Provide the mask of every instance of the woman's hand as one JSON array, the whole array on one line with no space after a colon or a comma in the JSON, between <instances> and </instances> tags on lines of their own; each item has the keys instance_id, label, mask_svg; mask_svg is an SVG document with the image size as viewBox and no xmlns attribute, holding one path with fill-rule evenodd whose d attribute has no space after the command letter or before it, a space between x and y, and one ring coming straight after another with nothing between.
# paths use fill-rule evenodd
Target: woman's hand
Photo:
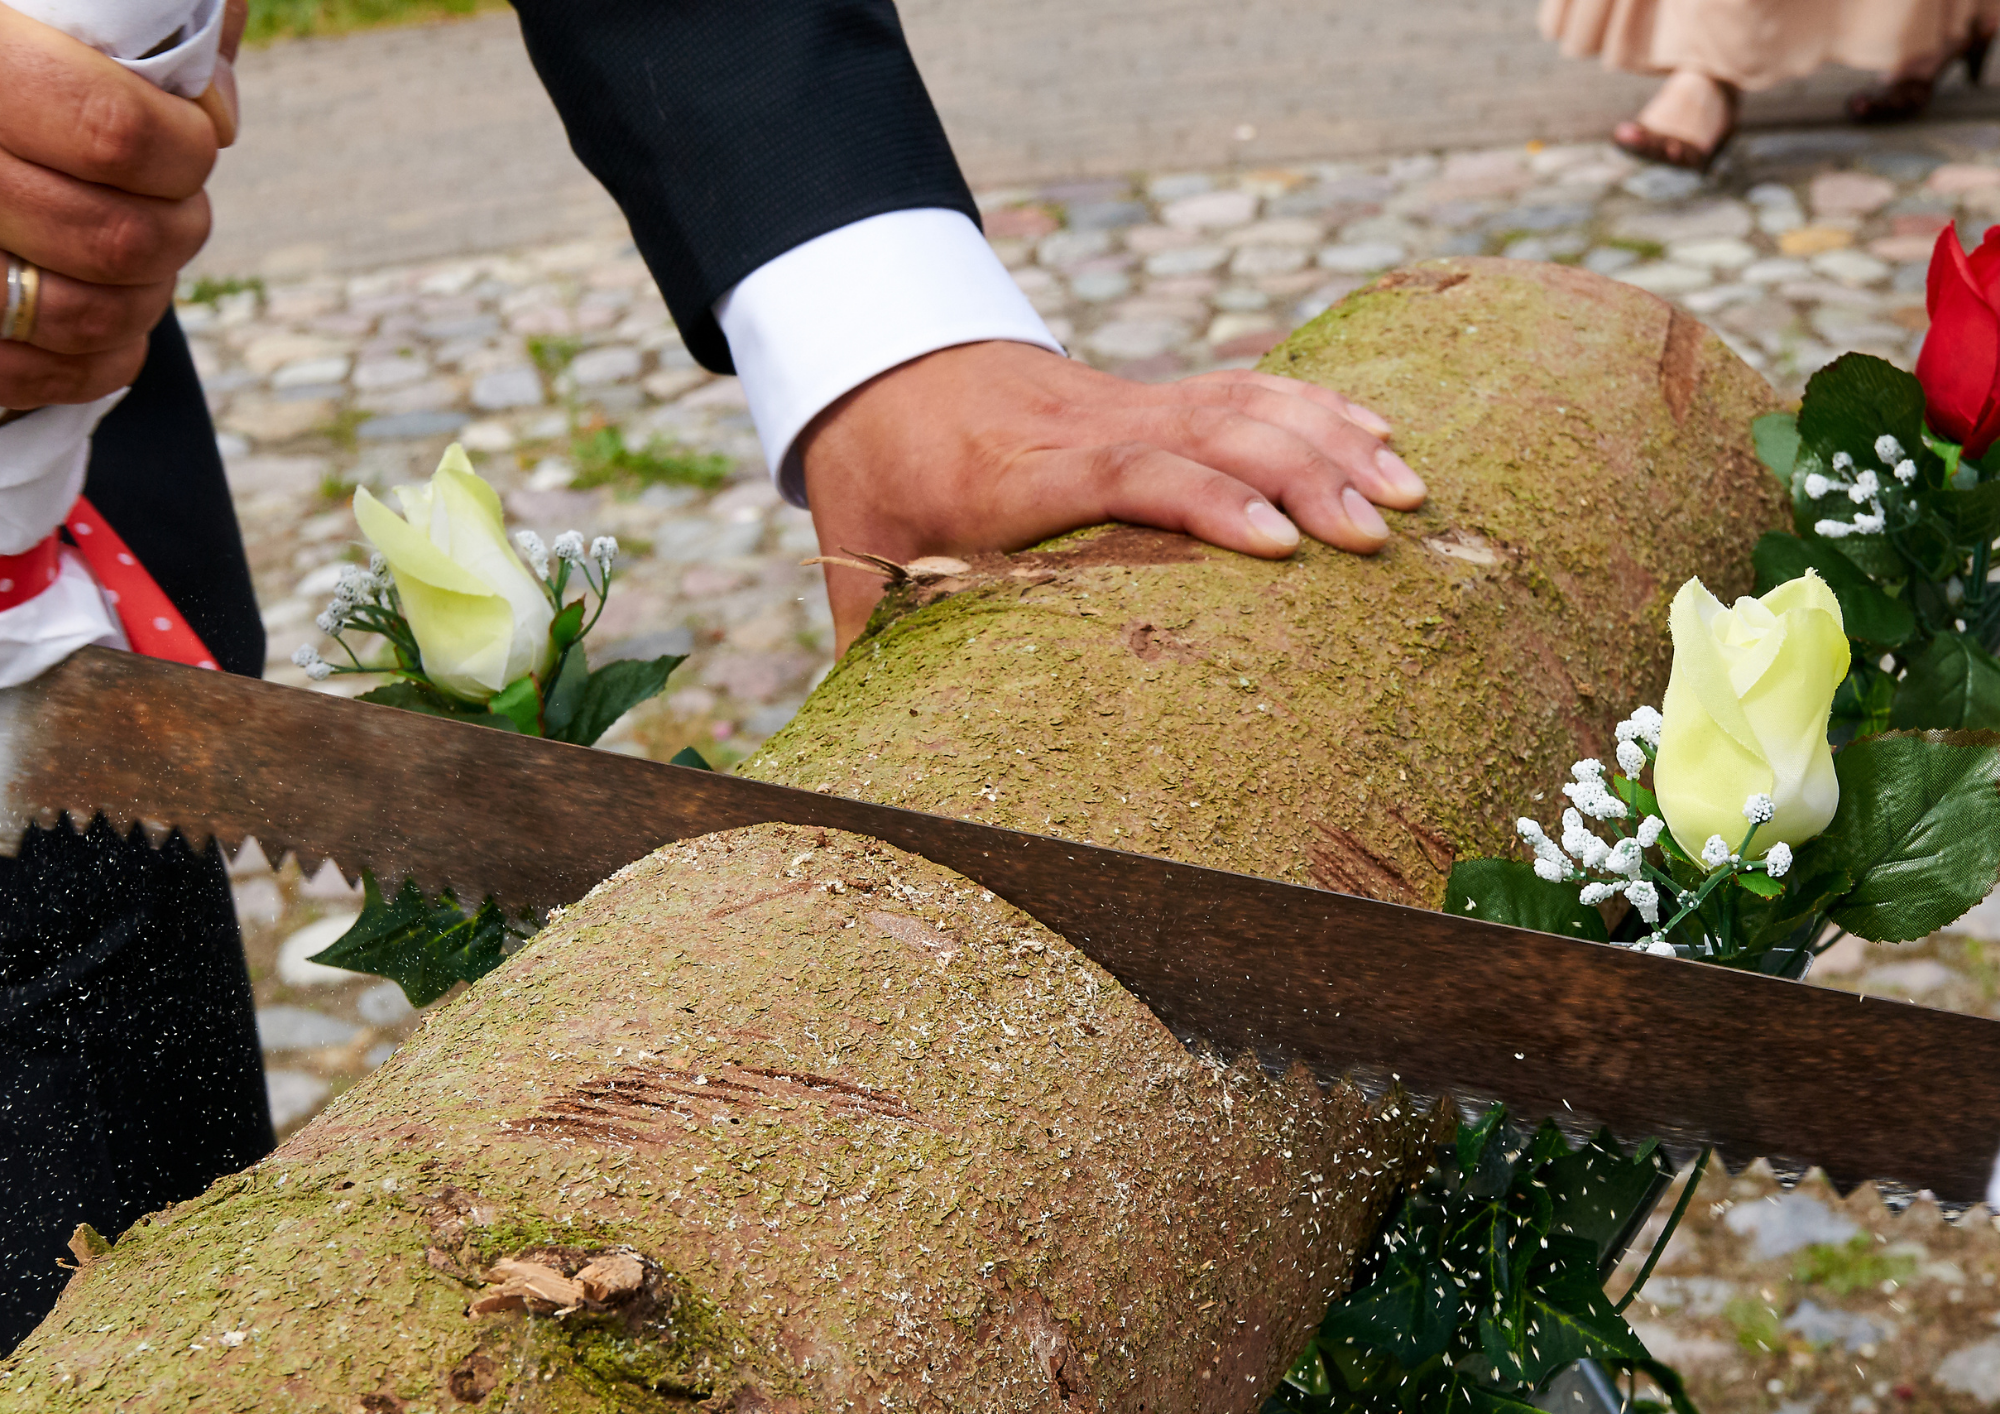
<instances>
[{"instance_id":1,"label":"woman's hand","mask_svg":"<svg viewBox=\"0 0 2000 1414\"><path fill-rule=\"evenodd\" d=\"M9 96L0 107L0 249L32 263L42 271L39 307L29 343L0 342L0 407L17 409L94 400L132 382L145 358L147 336L171 305L177 274L206 241L211 214L203 188L223 138L235 134L235 90L231 66L248 0L232 0L214 90L199 104L167 94L87 46L0 5L0 76Z\"/></svg>"},{"instance_id":2,"label":"woman's hand","mask_svg":"<svg viewBox=\"0 0 2000 1414\"><path fill-rule=\"evenodd\" d=\"M865 552L904 562L919 556L1019 549L1070 529L1114 519L1183 532L1219 546L1270 559L1288 556L1304 533L1351 553L1373 553L1390 534L1376 506L1412 510L1425 499L1423 482L1381 440L1391 429L1378 415L1330 391L1296 380L1246 371L1219 372L1156 386L1128 382L1028 344L989 341L940 350L882 374L827 409L802 438L804 477L823 554ZM826 569L839 649L857 637L883 587L880 577L830 564Z\"/></svg>"}]
</instances>

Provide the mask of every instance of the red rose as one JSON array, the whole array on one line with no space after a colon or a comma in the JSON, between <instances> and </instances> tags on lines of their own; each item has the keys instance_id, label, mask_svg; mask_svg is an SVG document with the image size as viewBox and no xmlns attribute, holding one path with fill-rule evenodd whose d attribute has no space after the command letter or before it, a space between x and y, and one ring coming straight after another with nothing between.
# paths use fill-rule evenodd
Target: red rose
<instances>
[{"instance_id":1,"label":"red rose","mask_svg":"<svg viewBox=\"0 0 2000 1414\"><path fill-rule=\"evenodd\" d=\"M1941 231L1929 268L1927 302L1931 324L1916 367L1926 396L1927 422L1934 433L1962 444L1966 457L1978 459L2000 435L2000 225L1989 229L1982 244L1968 257L1953 225Z\"/></svg>"}]
</instances>

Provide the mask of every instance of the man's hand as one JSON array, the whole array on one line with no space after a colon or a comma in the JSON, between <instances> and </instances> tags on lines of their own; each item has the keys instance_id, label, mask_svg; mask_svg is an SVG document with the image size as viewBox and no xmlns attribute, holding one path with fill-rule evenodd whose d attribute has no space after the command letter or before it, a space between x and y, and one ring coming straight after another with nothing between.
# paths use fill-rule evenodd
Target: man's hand
<instances>
[{"instance_id":1,"label":"man's hand","mask_svg":"<svg viewBox=\"0 0 2000 1414\"><path fill-rule=\"evenodd\" d=\"M9 95L0 108L0 248L42 268L40 303L31 343L0 342L0 408L89 402L131 382L145 359L147 335L171 305L177 273L207 239L211 215L203 188L222 138L235 132L235 90L230 61L241 35L247 0L232 0L214 90L199 104L167 94L88 47L0 5L0 75Z\"/></svg>"},{"instance_id":2,"label":"man's hand","mask_svg":"<svg viewBox=\"0 0 2000 1414\"><path fill-rule=\"evenodd\" d=\"M988 341L941 350L886 372L828 408L801 439L805 482L823 555L866 552L901 562L927 555L1018 549L1071 529L1114 519L1186 533L1215 545L1268 559L1290 555L1303 532L1346 551L1372 554L1389 536L1376 505L1406 510L1421 505L1426 489L1412 470L1380 441L1391 429L1379 416L1329 391L1295 380L1243 371L1213 373L1163 385L1134 384L1027 344ZM839 650L858 636L884 585L880 577L830 564L826 569Z\"/></svg>"}]
</instances>

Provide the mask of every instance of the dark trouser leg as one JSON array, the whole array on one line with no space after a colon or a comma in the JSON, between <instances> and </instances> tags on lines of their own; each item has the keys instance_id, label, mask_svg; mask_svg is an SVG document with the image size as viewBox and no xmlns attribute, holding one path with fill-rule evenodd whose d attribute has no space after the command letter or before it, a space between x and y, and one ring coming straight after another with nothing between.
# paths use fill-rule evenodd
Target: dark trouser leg
<instances>
[{"instance_id":1,"label":"dark trouser leg","mask_svg":"<svg viewBox=\"0 0 2000 1414\"><path fill-rule=\"evenodd\" d=\"M12 1348L47 1313L67 1276L57 1265L79 1221L113 1237L145 1213L198 1194L217 1177L251 1163L273 1147L249 982L220 853L195 854L176 836L157 853L139 836L123 840L100 820L87 833L30 831L17 860L0 860L0 1353Z\"/></svg>"}]
</instances>

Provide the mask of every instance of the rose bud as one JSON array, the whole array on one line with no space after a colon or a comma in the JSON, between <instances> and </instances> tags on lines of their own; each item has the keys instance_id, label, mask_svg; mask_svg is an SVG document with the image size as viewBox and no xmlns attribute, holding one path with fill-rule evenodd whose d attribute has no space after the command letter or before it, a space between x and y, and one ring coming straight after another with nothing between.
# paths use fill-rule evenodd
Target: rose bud
<instances>
[{"instance_id":1,"label":"rose bud","mask_svg":"<svg viewBox=\"0 0 2000 1414\"><path fill-rule=\"evenodd\" d=\"M1927 306L1931 324L1915 369L1926 394L1926 420L1934 434L1962 444L1966 457L1978 459L2000 434L2000 226L1989 229L1982 244L1968 256L1954 226L1947 225L1939 236L1929 268Z\"/></svg>"},{"instance_id":2,"label":"rose bud","mask_svg":"<svg viewBox=\"0 0 2000 1414\"><path fill-rule=\"evenodd\" d=\"M498 496L472 469L461 446L451 445L428 485L395 488L405 516L398 516L363 488L356 490L353 508L362 530L387 561L421 657L423 669L435 686L470 703L483 703L522 675L543 675L549 667L552 607L544 590L509 544Z\"/></svg>"},{"instance_id":3,"label":"rose bud","mask_svg":"<svg viewBox=\"0 0 2000 1414\"><path fill-rule=\"evenodd\" d=\"M1747 857L1758 858L1780 841L1795 846L1826 829L1840 796L1827 735L1832 697L1849 669L1850 651L1837 599L1811 571L1757 599L1745 596L1727 609L1694 579L1680 589L1669 611L1674 653L1653 777L1660 810L1676 841L1691 855L1718 834L1733 852L1749 830L1744 813L1747 795L1770 796L1771 819L1758 827Z\"/></svg>"}]
</instances>

